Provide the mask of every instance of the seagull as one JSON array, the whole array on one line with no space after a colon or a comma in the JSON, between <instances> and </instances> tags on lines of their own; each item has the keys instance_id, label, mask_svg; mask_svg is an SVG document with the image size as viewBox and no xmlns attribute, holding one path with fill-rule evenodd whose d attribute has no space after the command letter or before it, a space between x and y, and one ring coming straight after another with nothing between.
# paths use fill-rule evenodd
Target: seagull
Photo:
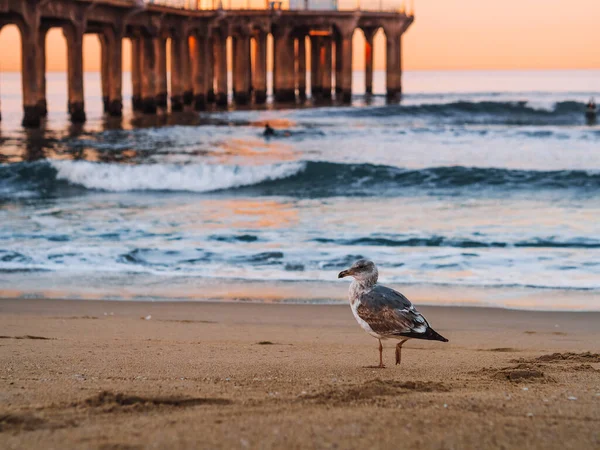
<instances>
[{"instance_id":1,"label":"seagull","mask_svg":"<svg viewBox=\"0 0 600 450\"><path fill-rule=\"evenodd\" d=\"M369 334L379 340L379 352L380 362L378 368L385 368L382 356L383 347L381 341L383 339L397 339L401 341L396 345L396 365L400 365L402 345L411 338L448 342L448 340L432 329L426 319L415 308L404 295L392 289L377 284L378 276L378 270L372 261L361 259L353 264L350 268L339 273L338 279L351 275L354 279L349 288L349 301L355 318L361 327Z\"/></svg>"}]
</instances>

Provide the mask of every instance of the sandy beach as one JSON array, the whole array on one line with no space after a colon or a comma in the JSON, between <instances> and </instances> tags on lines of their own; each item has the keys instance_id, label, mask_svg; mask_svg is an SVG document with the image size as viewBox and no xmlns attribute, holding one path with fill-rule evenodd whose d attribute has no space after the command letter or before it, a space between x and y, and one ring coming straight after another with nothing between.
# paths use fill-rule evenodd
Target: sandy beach
<instances>
[{"instance_id":1,"label":"sandy beach","mask_svg":"<svg viewBox=\"0 0 600 450\"><path fill-rule=\"evenodd\" d=\"M149 448L515 448L600 448L600 313L530 312L482 308L420 307L435 329L450 339L449 344L411 340L404 346L402 366L394 366L393 345L385 347L386 370L367 368L378 362L377 341L358 328L347 306L207 303L123 302L4 299L0 301L0 448L71 448L126 449Z\"/></svg>"}]
</instances>

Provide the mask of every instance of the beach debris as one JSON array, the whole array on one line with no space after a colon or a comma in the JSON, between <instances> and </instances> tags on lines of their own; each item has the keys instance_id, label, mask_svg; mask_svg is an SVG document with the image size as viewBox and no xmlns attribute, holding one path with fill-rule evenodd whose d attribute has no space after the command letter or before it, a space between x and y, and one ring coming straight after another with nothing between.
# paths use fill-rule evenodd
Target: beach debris
<instances>
[{"instance_id":1,"label":"beach debris","mask_svg":"<svg viewBox=\"0 0 600 450\"><path fill-rule=\"evenodd\" d=\"M61 424L48 424L46 420L34 415L28 414L14 414L9 413L0 415L0 432L9 431L31 431L42 428L61 428Z\"/></svg>"},{"instance_id":2,"label":"beach debris","mask_svg":"<svg viewBox=\"0 0 600 450\"><path fill-rule=\"evenodd\" d=\"M516 383L523 382L539 381L544 382L551 382L555 380L548 376L533 364L518 364L518 365L502 368L498 370L490 369L484 369L483 373L490 373L493 378L498 379L505 380Z\"/></svg>"},{"instance_id":3,"label":"beach debris","mask_svg":"<svg viewBox=\"0 0 600 450\"><path fill-rule=\"evenodd\" d=\"M587 351L589 352L576 353L572 352L560 353L555 353L551 354L543 355L537 358L537 361L544 362L572 361L577 362L582 362L593 363L600 362L600 353L594 353Z\"/></svg>"},{"instance_id":4,"label":"beach debris","mask_svg":"<svg viewBox=\"0 0 600 450\"><path fill-rule=\"evenodd\" d=\"M574 401L577 400L577 397L573 396L568 396L568 398L567 396L568 400Z\"/></svg>"},{"instance_id":5,"label":"beach debris","mask_svg":"<svg viewBox=\"0 0 600 450\"><path fill-rule=\"evenodd\" d=\"M147 316L140 318L143 320L151 320L152 318L152 316L151 315L147 315Z\"/></svg>"},{"instance_id":6,"label":"beach debris","mask_svg":"<svg viewBox=\"0 0 600 450\"><path fill-rule=\"evenodd\" d=\"M243 438L240 439L240 445L241 443L242 447L249 448L250 445L248 440L247 440Z\"/></svg>"},{"instance_id":7,"label":"beach debris","mask_svg":"<svg viewBox=\"0 0 600 450\"><path fill-rule=\"evenodd\" d=\"M525 415L528 417L532 417L535 415L531 412L529 412Z\"/></svg>"},{"instance_id":8,"label":"beach debris","mask_svg":"<svg viewBox=\"0 0 600 450\"><path fill-rule=\"evenodd\" d=\"M122 393L115 393L108 391L103 391L85 400L72 404L72 406L81 407L85 407L102 408L108 411L120 408L146 409L160 407L188 407L202 405L228 405L232 403L231 400L220 398L196 398L172 396L158 397L144 397Z\"/></svg>"},{"instance_id":9,"label":"beach debris","mask_svg":"<svg viewBox=\"0 0 600 450\"><path fill-rule=\"evenodd\" d=\"M448 408L448 406L445 402L443 405L444 408Z\"/></svg>"},{"instance_id":10,"label":"beach debris","mask_svg":"<svg viewBox=\"0 0 600 450\"><path fill-rule=\"evenodd\" d=\"M10 336L2 335L1 337L0 335L0 339L14 339L21 340L25 339L36 340L55 340L55 338L51 338L40 336L29 335L19 336Z\"/></svg>"},{"instance_id":11,"label":"beach debris","mask_svg":"<svg viewBox=\"0 0 600 450\"><path fill-rule=\"evenodd\" d=\"M523 387L522 389L523 391L527 391L530 389L527 387Z\"/></svg>"},{"instance_id":12,"label":"beach debris","mask_svg":"<svg viewBox=\"0 0 600 450\"><path fill-rule=\"evenodd\" d=\"M337 404L348 404L358 402L372 402L385 397L395 397L412 392L450 392L450 387L441 383L425 381L405 381L373 379L360 385L353 384L337 383L328 390L302 396L302 400L315 401L316 403Z\"/></svg>"},{"instance_id":13,"label":"beach debris","mask_svg":"<svg viewBox=\"0 0 600 450\"><path fill-rule=\"evenodd\" d=\"M256 344L259 345L274 345L274 343L270 341L260 341Z\"/></svg>"}]
</instances>

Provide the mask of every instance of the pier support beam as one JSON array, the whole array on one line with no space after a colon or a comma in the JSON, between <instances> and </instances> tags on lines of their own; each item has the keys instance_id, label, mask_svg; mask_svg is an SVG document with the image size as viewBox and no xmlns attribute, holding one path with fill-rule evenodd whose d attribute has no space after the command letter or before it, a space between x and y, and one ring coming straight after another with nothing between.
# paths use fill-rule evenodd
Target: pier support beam
<instances>
[{"instance_id":1,"label":"pier support beam","mask_svg":"<svg viewBox=\"0 0 600 450\"><path fill-rule=\"evenodd\" d=\"M214 49L214 45L212 37L207 38L207 47L205 76L206 76L206 103L215 103L214 77L214 70L215 60Z\"/></svg>"},{"instance_id":2,"label":"pier support beam","mask_svg":"<svg viewBox=\"0 0 600 450\"><path fill-rule=\"evenodd\" d=\"M306 100L306 43L306 39L303 33L297 38L296 53L296 71L298 94L300 100L302 101Z\"/></svg>"},{"instance_id":3,"label":"pier support beam","mask_svg":"<svg viewBox=\"0 0 600 450\"><path fill-rule=\"evenodd\" d=\"M171 63L170 67L171 95L171 112L178 112L183 110L183 87L181 78L182 68L182 37L178 36L173 36L171 39Z\"/></svg>"},{"instance_id":4,"label":"pier support beam","mask_svg":"<svg viewBox=\"0 0 600 450\"><path fill-rule=\"evenodd\" d=\"M48 28L41 26L38 32L37 39L38 39L36 53L36 64L37 86L37 101L36 106L41 117L47 116L46 83L46 50L45 45Z\"/></svg>"},{"instance_id":5,"label":"pier support beam","mask_svg":"<svg viewBox=\"0 0 600 450\"><path fill-rule=\"evenodd\" d=\"M156 71L156 107L162 110L166 110L168 106L168 89L167 70L166 47L166 38L163 36L158 36L156 44L156 62L157 66Z\"/></svg>"},{"instance_id":6,"label":"pier support beam","mask_svg":"<svg viewBox=\"0 0 600 450\"><path fill-rule=\"evenodd\" d=\"M24 115L22 125L29 128L39 127L41 122L41 116L37 104L39 99L38 94L38 80L36 72L37 62L37 51L39 47L38 30L36 26L30 26L22 23L19 27L21 34L22 82L23 104Z\"/></svg>"},{"instance_id":7,"label":"pier support beam","mask_svg":"<svg viewBox=\"0 0 600 450\"><path fill-rule=\"evenodd\" d=\"M110 116L117 117L121 117L123 104L122 101L122 31L109 28L104 32L104 38L106 42L107 52L107 59L105 64L109 68L107 73L108 83L108 106L106 111Z\"/></svg>"},{"instance_id":8,"label":"pier support beam","mask_svg":"<svg viewBox=\"0 0 600 450\"><path fill-rule=\"evenodd\" d=\"M311 36L310 40L311 46L311 96L314 101L321 99L322 89L322 82L320 74L320 53L321 41L320 37L316 36Z\"/></svg>"},{"instance_id":9,"label":"pier support beam","mask_svg":"<svg viewBox=\"0 0 600 450\"><path fill-rule=\"evenodd\" d=\"M373 65L374 61L373 44L375 30L364 30L365 42L365 90L366 94L371 95L373 92Z\"/></svg>"},{"instance_id":10,"label":"pier support beam","mask_svg":"<svg viewBox=\"0 0 600 450\"><path fill-rule=\"evenodd\" d=\"M228 102L228 91L227 68L227 51L226 36L216 36L214 40L215 70L216 87L215 100L216 105L221 106L226 106Z\"/></svg>"},{"instance_id":11,"label":"pier support beam","mask_svg":"<svg viewBox=\"0 0 600 450\"><path fill-rule=\"evenodd\" d=\"M84 92L83 69L83 31L78 25L64 26L63 31L67 44L68 76L68 110L70 114L71 121L75 123L82 123L86 121L86 116L84 106Z\"/></svg>"},{"instance_id":12,"label":"pier support beam","mask_svg":"<svg viewBox=\"0 0 600 450\"><path fill-rule=\"evenodd\" d=\"M100 66L101 86L103 109L103 113L108 113L109 105L110 77L109 45L106 36L103 34L98 34L98 38L100 43L101 53L101 62Z\"/></svg>"},{"instance_id":13,"label":"pier support beam","mask_svg":"<svg viewBox=\"0 0 600 450\"><path fill-rule=\"evenodd\" d=\"M388 101L399 101L401 94L401 70L400 39L401 35L396 33L386 33L386 59L387 61L386 76L387 97Z\"/></svg>"},{"instance_id":14,"label":"pier support beam","mask_svg":"<svg viewBox=\"0 0 600 450\"><path fill-rule=\"evenodd\" d=\"M273 33L274 43L274 74L273 78L274 84L274 98L276 102L295 102L294 57L294 41L286 28Z\"/></svg>"},{"instance_id":15,"label":"pier support beam","mask_svg":"<svg viewBox=\"0 0 600 450\"><path fill-rule=\"evenodd\" d=\"M319 60L321 77L322 94L321 95L324 100L330 100L332 97L332 39L330 36L326 36L321 39L320 56Z\"/></svg>"},{"instance_id":16,"label":"pier support beam","mask_svg":"<svg viewBox=\"0 0 600 450\"><path fill-rule=\"evenodd\" d=\"M338 98L342 91L341 83L343 67L342 65L343 57L342 52L343 46L341 37L338 36L335 40L335 90L336 98Z\"/></svg>"},{"instance_id":17,"label":"pier support beam","mask_svg":"<svg viewBox=\"0 0 600 450\"><path fill-rule=\"evenodd\" d=\"M132 108L135 113L141 111L141 59L140 55L142 46L141 43L142 38L139 36L131 36L131 58L132 98Z\"/></svg>"},{"instance_id":18,"label":"pier support beam","mask_svg":"<svg viewBox=\"0 0 600 450\"><path fill-rule=\"evenodd\" d=\"M235 62L233 77L234 91L234 101L239 105L246 105L249 101L251 81L249 76L250 66L250 40L249 36L244 34L245 35L238 35L234 41L234 51L233 58Z\"/></svg>"},{"instance_id":19,"label":"pier support beam","mask_svg":"<svg viewBox=\"0 0 600 450\"><path fill-rule=\"evenodd\" d=\"M191 60L190 55L190 37L186 35L181 40L182 51L181 66L181 80L183 92L183 104L186 106L192 105L193 101L193 90L192 77L190 63Z\"/></svg>"},{"instance_id":20,"label":"pier support beam","mask_svg":"<svg viewBox=\"0 0 600 450\"><path fill-rule=\"evenodd\" d=\"M254 89L254 100L256 104L265 104L267 97L267 34L262 31L258 31L255 35L254 58L253 56L254 66L254 70L252 82L252 85Z\"/></svg>"},{"instance_id":21,"label":"pier support beam","mask_svg":"<svg viewBox=\"0 0 600 450\"><path fill-rule=\"evenodd\" d=\"M190 45L192 69L193 93L194 110L201 111L206 109L206 101L207 83L206 72L209 53L208 39L206 37L197 35L194 38Z\"/></svg>"},{"instance_id":22,"label":"pier support beam","mask_svg":"<svg viewBox=\"0 0 600 450\"><path fill-rule=\"evenodd\" d=\"M342 103L350 103L352 96L352 33L342 34L340 41L341 53L340 51L341 58L340 67L341 65L340 80L336 79L336 90L340 96Z\"/></svg>"},{"instance_id":23,"label":"pier support beam","mask_svg":"<svg viewBox=\"0 0 600 450\"><path fill-rule=\"evenodd\" d=\"M156 80L157 64L156 53L158 38L151 36L142 36L141 65L142 70L141 77L141 98L141 111L145 114L156 114L157 110L156 101Z\"/></svg>"}]
</instances>

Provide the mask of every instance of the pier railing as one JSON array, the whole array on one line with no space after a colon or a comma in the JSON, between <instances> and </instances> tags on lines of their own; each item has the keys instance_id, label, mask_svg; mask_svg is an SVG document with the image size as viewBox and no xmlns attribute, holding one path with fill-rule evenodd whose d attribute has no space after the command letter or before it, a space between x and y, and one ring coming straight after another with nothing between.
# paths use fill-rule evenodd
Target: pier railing
<instances>
[{"instance_id":1,"label":"pier railing","mask_svg":"<svg viewBox=\"0 0 600 450\"><path fill-rule=\"evenodd\" d=\"M405 12L412 16L413 7L411 0L407 6L407 0L376 0L372 1L366 0L144 0L145 3L166 6L179 9L198 10L214 10L218 9L231 10L259 10L276 9L280 10L335 11L354 11L358 10L367 11L396 12Z\"/></svg>"}]
</instances>

